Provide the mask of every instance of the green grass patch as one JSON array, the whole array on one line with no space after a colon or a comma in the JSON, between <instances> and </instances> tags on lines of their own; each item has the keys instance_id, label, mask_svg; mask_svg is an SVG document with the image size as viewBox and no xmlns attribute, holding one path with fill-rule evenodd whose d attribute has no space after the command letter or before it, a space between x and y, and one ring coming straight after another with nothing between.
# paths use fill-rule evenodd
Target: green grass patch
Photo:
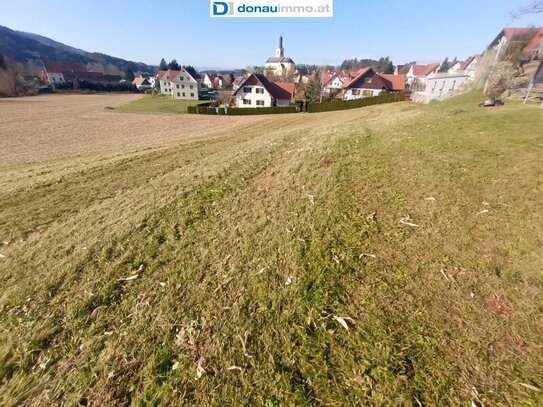
<instances>
[{"instance_id":1,"label":"green grass patch","mask_svg":"<svg viewBox=\"0 0 543 407\"><path fill-rule=\"evenodd\" d=\"M190 100L176 100L167 95L158 95L154 97L151 95L143 95L141 98L122 106L115 108L115 112L130 113L170 113L187 114L187 106L196 106L200 101Z\"/></svg>"}]
</instances>

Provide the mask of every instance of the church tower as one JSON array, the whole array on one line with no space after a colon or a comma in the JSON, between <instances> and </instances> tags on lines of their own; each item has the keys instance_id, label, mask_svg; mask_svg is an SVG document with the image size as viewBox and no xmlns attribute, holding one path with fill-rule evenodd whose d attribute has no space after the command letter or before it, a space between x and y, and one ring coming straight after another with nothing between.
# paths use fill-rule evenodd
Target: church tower
<instances>
[{"instance_id":1,"label":"church tower","mask_svg":"<svg viewBox=\"0 0 543 407\"><path fill-rule=\"evenodd\" d=\"M284 56L283 39L282 34L279 39L279 45L277 49L276 50L276 57L281 58L285 57Z\"/></svg>"}]
</instances>

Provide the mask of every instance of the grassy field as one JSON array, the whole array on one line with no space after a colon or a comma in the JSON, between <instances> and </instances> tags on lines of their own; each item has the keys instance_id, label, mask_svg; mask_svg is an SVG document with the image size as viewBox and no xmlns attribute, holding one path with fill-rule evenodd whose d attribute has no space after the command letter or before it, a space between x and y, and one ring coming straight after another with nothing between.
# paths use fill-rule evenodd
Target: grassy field
<instances>
[{"instance_id":1,"label":"grassy field","mask_svg":"<svg viewBox=\"0 0 543 407\"><path fill-rule=\"evenodd\" d=\"M401 103L337 112L252 118L245 127L237 118L219 117L224 128L208 129L207 139L182 138L174 143L113 156L97 151L87 159L98 164L68 171L69 158L2 165L0 199L0 270L0 406L84 405L89 406L130 405L328 405L455 406L459 405L530 406L543 405L543 108L511 102L498 109L477 108L481 95L471 94L427 106Z\"/></svg>"},{"instance_id":2,"label":"grassy field","mask_svg":"<svg viewBox=\"0 0 543 407\"><path fill-rule=\"evenodd\" d=\"M203 102L191 100L177 100L173 99L169 96L163 95L159 95L155 97L151 95L143 95L142 97L125 105L115 108L115 111L126 113L177 113L183 114L187 113L187 107L196 105Z\"/></svg>"}]
</instances>

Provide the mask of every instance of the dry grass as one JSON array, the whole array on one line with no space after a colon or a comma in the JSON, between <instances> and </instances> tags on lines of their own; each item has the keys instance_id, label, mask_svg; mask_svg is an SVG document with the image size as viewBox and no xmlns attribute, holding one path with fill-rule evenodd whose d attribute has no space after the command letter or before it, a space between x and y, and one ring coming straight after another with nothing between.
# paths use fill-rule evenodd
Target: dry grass
<instances>
[{"instance_id":1,"label":"dry grass","mask_svg":"<svg viewBox=\"0 0 543 407\"><path fill-rule=\"evenodd\" d=\"M515 103L494 111L475 108L476 96L470 95L432 106L398 104L323 114L239 118L187 116L146 116L103 112L103 106L126 101L103 97L90 111L93 117L111 117L105 135L77 144L58 118L55 141L44 140L41 145L69 145L52 160L44 151L21 152L17 146L6 156L0 182L0 239L10 242L1 246L0 343L0 404L5 405L321 405L467 405L473 401L490 405L537 405L542 403L542 274L543 199L541 110ZM30 128L45 127L33 101L24 100L33 124L13 126L30 140ZM118 121L138 122L108 151L101 143L121 129L112 125ZM80 135L102 125L75 121L68 115L62 117ZM81 96L69 101L53 100L60 107L65 103L82 112L89 98ZM150 137L141 145L136 142L143 126Z\"/></svg>"}]
</instances>

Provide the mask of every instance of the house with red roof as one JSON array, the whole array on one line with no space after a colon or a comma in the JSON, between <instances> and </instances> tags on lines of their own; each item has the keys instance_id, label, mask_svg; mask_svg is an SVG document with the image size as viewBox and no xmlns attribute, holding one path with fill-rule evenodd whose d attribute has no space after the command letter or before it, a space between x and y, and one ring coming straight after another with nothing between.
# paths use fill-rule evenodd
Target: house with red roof
<instances>
[{"instance_id":1,"label":"house with red roof","mask_svg":"<svg viewBox=\"0 0 543 407\"><path fill-rule=\"evenodd\" d=\"M340 92L343 88L344 85L352 79L348 72L339 71L339 72L330 73L326 73L323 77L324 94L328 95Z\"/></svg>"},{"instance_id":2,"label":"house with red roof","mask_svg":"<svg viewBox=\"0 0 543 407\"><path fill-rule=\"evenodd\" d=\"M496 51L496 58L499 59L510 45L517 41L526 41L526 44L523 49L522 53L526 59L539 59L543 57L543 52L542 48L543 44L543 27L539 27L535 28L531 27L506 27L501 31L489 45L487 49Z\"/></svg>"},{"instance_id":3,"label":"house with red roof","mask_svg":"<svg viewBox=\"0 0 543 407\"><path fill-rule=\"evenodd\" d=\"M377 96L382 92L400 92L405 90L406 86L406 77L403 75L381 74L376 73L372 67L359 69L358 75L343 86L343 100L351 100L369 97Z\"/></svg>"},{"instance_id":4,"label":"house with red roof","mask_svg":"<svg viewBox=\"0 0 543 407\"><path fill-rule=\"evenodd\" d=\"M414 64L410 66L409 70L406 75L406 81L411 90L424 89L428 76L438 71L440 67L440 63L423 64Z\"/></svg>"},{"instance_id":5,"label":"house with red roof","mask_svg":"<svg viewBox=\"0 0 543 407\"><path fill-rule=\"evenodd\" d=\"M160 85L160 93L170 95L173 99L188 100L198 100L201 92L201 85L197 78L201 80L201 76L185 68L182 68L178 71L169 69L165 71L160 69L157 74L157 79Z\"/></svg>"},{"instance_id":6,"label":"house with red roof","mask_svg":"<svg viewBox=\"0 0 543 407\"><path fill-rule=\"evenodd\" d=\"M273 82L269 81L264 75L253 73L242 82L237 90L235 90L232 96L236 107L247 108L270 107L279 106L289 106L294 97L295 87L295 83Z\"/></svg>"}]
</instances>

